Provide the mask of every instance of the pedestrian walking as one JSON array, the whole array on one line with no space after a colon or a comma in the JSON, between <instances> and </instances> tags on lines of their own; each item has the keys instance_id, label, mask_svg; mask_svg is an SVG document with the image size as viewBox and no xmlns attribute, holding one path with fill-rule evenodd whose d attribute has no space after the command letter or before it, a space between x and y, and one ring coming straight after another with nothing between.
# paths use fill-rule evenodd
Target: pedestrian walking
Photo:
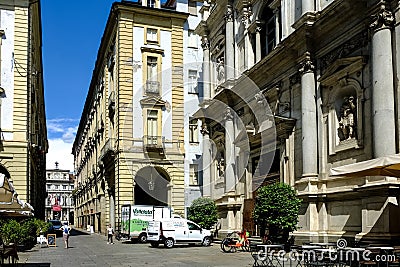
<instances>
[{"instance_id":1,"label":"pedestrian walking","mask_svg":"<svg viewBox=\"0 0 400 267\"><path fill-rule=\"evenodd\" d=\"M63 238L65 246L65 249L68 249L69 245L70 228L68 224L68 222L65 222L63 226L62 225L61 229L63 233Z\"/></svg>"},{"instance_id":2,"label":"pedestrian walking","mask_svg":"<svg viewBox=\"0 0 400 267\"><path fill-rule=\"evenodd\" d=\"M114 230L112 226L111 225L110 223L107 229L108 236L108 240L107 244L114 244L113 241Z\"/></svg>"}]
</instances>

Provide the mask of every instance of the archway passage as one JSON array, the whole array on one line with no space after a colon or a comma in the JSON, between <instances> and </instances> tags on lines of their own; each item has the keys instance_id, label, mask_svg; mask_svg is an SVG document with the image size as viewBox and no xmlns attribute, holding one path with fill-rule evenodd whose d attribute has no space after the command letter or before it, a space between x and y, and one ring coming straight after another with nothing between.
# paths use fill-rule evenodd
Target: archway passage
<instances>
[{"instance_id":1,"label":"archway passage","mask_svg":"<svg viewBox=\"0 0 400 267\"><path fill-rule=\"evenodd\" d=\"M10 175L6 168L2 165L0 163L0 173L4 174L6 176L4 177L11 178L11 176Z\"/></svg>"},{"instance_id":2,"label":"archway passage","mask_svg":"<svg viewBox=\"0 0 400 267\"><path fill-rule=\"evenodd\" d=\"M155 167L150 166L142 168L138 171L135 177L135 184L134 193L135 205L145 205L168 206L168 185L170 181L169 175L160 167Z\"/></svg>"}]
</instances>

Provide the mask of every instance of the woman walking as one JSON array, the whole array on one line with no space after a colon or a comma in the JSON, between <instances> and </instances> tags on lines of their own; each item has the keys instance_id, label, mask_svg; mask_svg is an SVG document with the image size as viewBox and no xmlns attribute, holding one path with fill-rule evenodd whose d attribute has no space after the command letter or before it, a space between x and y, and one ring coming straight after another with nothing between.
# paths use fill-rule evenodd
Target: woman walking
<instances>
[{"instance_id":1,"label":"woman walking","mask_svg":"<svg viewBox=\"0 0 400 267\"><path fill-rule=\"evenodd\" d=\"M69 243L70 227L68 226L68 222L65 222L63 226L61 227L63 234L63 238L65 246L65 249L68 249L69 246L68 241Z\"/></svg>"},{"instance_id":2,"label":"woman walking","mask_svg":"<svg viewBox=\"0 0 400 267\"><path fill-rule=\"evenodd\" d=\"M111 225L110 223L107 229L108 236L108 240L107 244L114 244L113 241L114 230L112 226Z\"/></svg>"}]
</instances>

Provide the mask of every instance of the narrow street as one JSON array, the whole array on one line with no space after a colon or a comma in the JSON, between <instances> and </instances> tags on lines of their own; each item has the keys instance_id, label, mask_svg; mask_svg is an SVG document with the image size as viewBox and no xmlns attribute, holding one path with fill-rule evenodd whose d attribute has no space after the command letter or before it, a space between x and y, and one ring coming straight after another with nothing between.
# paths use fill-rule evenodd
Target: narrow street
<instances>
[{"instance_id":1,"label":"narrow street","mask_svg":"<svg viewBox=\"0 0 400 267\"><path fill-rule=\"evenodd\" d=\"M32 250L19 253L20 260L18 266L252 266L253 260L249 252L225 253L221 251L219 244L214 243L209 247L180 245L171 249L166 249L162 246L155 248L150 247L149 244L143 244L115 241L114 245L108 244L105 236L96 234L91 235L73 230L70 240L70 249L64 249L62 237L57 237L56 242L56 247L43 247L35 246Z\"/></svg>"}]
</instances>

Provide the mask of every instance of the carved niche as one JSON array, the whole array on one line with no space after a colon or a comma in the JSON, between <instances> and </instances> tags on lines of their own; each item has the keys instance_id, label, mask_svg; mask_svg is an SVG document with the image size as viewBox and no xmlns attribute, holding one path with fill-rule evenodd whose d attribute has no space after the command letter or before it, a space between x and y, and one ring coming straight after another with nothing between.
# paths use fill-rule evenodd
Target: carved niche
<instances>
[{"instance_id":1,"label":"carved niche","mask_svg":"<svg viewBox=\"0 0 400 267\"><path fill-rule=\"evenodd\" d=\"M338 59L327 68L325 73L319 80L322 87L324 116L327 127L328 151L330 156L339 152L351 149L356 149L362 147L363 143L363 127L362 123L363 109L362 101L364 100L363 89L361 85L362 77L362 71L365 64L365 60L362 56Z\"/></svg>"}]
</instances>

